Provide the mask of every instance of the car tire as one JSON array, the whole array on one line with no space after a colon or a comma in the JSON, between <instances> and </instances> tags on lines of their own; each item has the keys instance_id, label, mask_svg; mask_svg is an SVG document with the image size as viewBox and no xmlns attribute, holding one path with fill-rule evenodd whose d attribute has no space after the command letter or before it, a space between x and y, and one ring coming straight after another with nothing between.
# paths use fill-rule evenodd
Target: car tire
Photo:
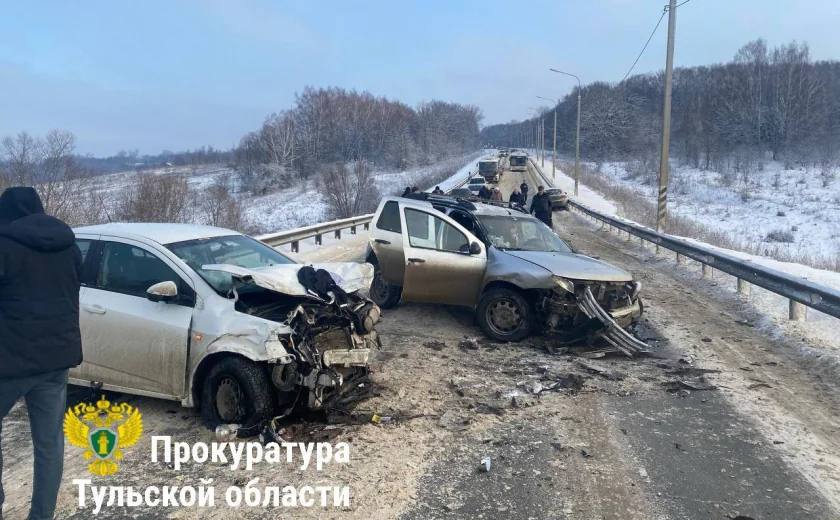
<instances>
[{"instance_id":1,"label":"car tire","mask_svg":"<svg viewBox=\"0 0 840 520\"><path fill-rule=\"evenodd\" d=\"M269 376L264 368L249 360L237 357L225 357L212 366L202 384L201 413L206 425L213 428L221 424L239 424L245 427L250 427L271 418L276 410L275 399Z\"/></svg>"},{"instance_id":2,"label":"car tire","mask_svg":"<svg viewBox=\"0 0 840 520\"><path fill-rule=\"evenodd\" d=\"M380 308L387 309L393 308L397 306L400 300L401 296L402 287L397 285L391 284L382 279L381 270L377 267L375 270L374 277L369 292L370 297Z\"/></svg>"},{"instance_id":3,"label":"car tire","mask_svg":"<svg viewBox=\"0 0 840 520\"><path fill-rule=\"evenodd\" d=\"M479 325L486 336L497 341L519 342L531 334L533 315L531 307L521 292L506 288L496 288L488 291L482 296L477 309L477 318Z\"/></svg>"}]
</instances>

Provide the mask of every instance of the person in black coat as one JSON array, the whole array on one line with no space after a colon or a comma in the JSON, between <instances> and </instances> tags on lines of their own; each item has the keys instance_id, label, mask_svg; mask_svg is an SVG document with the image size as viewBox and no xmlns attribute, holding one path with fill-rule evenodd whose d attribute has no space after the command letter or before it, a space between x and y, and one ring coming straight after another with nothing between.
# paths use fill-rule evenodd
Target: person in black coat
<instances>
[{"instance_id":1,"label":"person in black coat","mask_svg":"<svg viewBox=\"0 0 840 520\"><path fill-rule=\"evenodd\" d=\"M489 200L492 194L491 190L485 185L482 185L478 192L478 197L481 199Z\"/></svg>"},{"instance_id":2,"label":"person in black coat","mask_svg":"<svg viewBox=\"0 0 840 520\"><path fill-rule=\"evenodd\" d=\"M6 190L0 197L0 423L18 399L23 398L27 407L35 456L33 493L29 518L53 518L57 495L62 474L64 437L62 427L69 368L79 365L83 359L79 321L79 296L82 259L73 231L59 219L46 215L36 191L30 187L14 187ZM0 486L0 509L4 497Z\"/></svg>"},{"instance_id":3,"label":"person in black coat","mask_svg":"<svg viewBox=\"0 0 840 520\"><path fill-rule=\"evenodd\" d=\"M528 192L529 187L528 187L527 183L523 182L520 186L521 198L523 206L525 204L526 204L527 200Z\"/></svg>"},{"instance_id":4,"label":"person in black coat","mask_svg":"<svg viewBox=\"0 0 840 520\"><path fill-rule=\"evenodd\" d=\"M518 188L514 187L513 191L509 198L509 203L511 204L524 205L524 202L522 198L522 195Z\"/></svg>"},{"instance_id":5,"label":"person in black coat","mask_svg":"<svg viewBox=\"0 0 840 520\"><path fill-rule=\"evenodd\" d=\"M533 214L540 220L546 224L549 228L553 228L552 217L551 203L549 195L544 192L544 187L539 185L537 193L532 199L532 200L529 212Z\"/></svg>"}]
</instances>

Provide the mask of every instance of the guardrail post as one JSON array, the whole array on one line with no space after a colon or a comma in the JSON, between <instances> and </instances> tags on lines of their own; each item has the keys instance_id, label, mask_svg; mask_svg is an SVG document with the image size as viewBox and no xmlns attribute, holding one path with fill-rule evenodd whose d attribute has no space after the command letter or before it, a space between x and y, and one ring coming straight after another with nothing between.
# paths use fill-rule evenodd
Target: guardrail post
<instances>
[{"instance_id":1,"label":"guardrail post","mask_svg":"<svg viewBox=\"0 0 840 520\"><path fill-rule=\"evenodd\" d=\"M316 245L322 245L322 235L319 233L314 236Z\"/></svg>"},{"instance_id":2,"label":"guardrail post","mask_svg":"<svg viewBox=\"0 0 840 520\"><path fill-rule=\"evenodd\" d=\"M681 264L684 263L684 259L682 255L680 253L676 253L676 262L677 264Z\"/></svg>"},{"instance_id":3,"label":"guardrail post","mask_svg":"<svg viewBox=\"0 0 840 520\"><path fill-rule=\"evenodd\" d=\"M711 269L709 265L704 263L703 265L702 263L702 277L705 278L709 278L711 275Z\"/></svg>"},{"instance_id":4,"label":"guardrail post","mask_svg":"<svg viewBox=\"0 0 840 520\"><path fill-rule=\"evenodd\" d=\"M350 231L353 235L357 234L356 225L354 225L350 227Z\"/></svg>"},{"instance_id":5,"label":"guardrail post","mask_svg":"<svg viewBox=\"0 0 840 520\"><path fill-rule=\"evenodd\" d=\"M740 278L737 278L737 292L742 295L746 296L750 296L750 284L746 281Z\"/></svg>"},{"instance_id":6,"label":"guardrail post","mask_svg":"<svg viewBox=\"0 0 840 520\"><path fill-rule=\"evenodd\" d=\"M337 230L335 230L334 234L336 239L341 239L341 230L339 229Z\"/></svg>"},{"instance_id":7,"label":"guardrail post","mask_svg":"<svg viewBox=\"0 0 840 520\"><path fill-rule=\"evenodd\" d=\"M805 321L807 313L807 307L801 303L791 299L789 302L789 319L793 321Z\"/></svg>"},{"instance_id":8,"label":"guardrail post","mask_svg":"<svg viewBox=\"0 0 840 520\"><path fill-rule=\"evenodd\" d=\"M631 234L628 230L627 232L626 241L628 241L628 243L631 239Z\"/></svg>"},{"instance_id":9,"label":"guardrail post","mask_svg":"<svg viewBox=\"0 0 840 520\"><path fill-rule=\"evenodd\" d=\"M364 225L364 230L369 230L369 222L365 222Z\"/></svg>"},{"instance_id":10,"label":"guardrail post","mask_svg":"<svg viewBox=\"0 0 840 520\"><path fill-rule=\"evenodd\" d=\"M295 240L291 242L291 251L295 253L299 252L299 242Z\"/></svg>"}]
</instances>

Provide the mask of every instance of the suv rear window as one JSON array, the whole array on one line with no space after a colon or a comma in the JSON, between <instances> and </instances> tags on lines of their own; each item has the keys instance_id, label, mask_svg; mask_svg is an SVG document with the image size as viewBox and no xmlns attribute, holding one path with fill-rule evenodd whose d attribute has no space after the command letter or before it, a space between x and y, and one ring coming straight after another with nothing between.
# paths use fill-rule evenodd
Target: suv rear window
<instances>
[{"instance_id":1,"label":"suv rear window","mask_svg":"<svg viewBox=\"0 0 840 520\"><path fill-rule=\"evenodd\" d=\"M401 233L401 228L398 204L394 200L386 202L376 223L376 227L383 230L399 233Z\"/></svg>"}]
</instances>

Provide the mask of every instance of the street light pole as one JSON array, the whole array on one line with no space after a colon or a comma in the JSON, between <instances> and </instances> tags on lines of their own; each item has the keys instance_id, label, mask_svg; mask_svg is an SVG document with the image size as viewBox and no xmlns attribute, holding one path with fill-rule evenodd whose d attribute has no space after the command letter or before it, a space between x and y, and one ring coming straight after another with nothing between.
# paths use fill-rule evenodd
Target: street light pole
<instances>
[{"instance_id":1,"label":"street light pole","mask_svg":"<svg viewBox=\"0 0 840 520\"><path fill-rule=\"evenodd\" d=\"M663 128L659 174L659 186L657 216L656 225L660 233L667 220L667 193L669 178L669 155L670 137L673 63L675 28L676 0L670 0L668 9L669 13L668 35L666 57L665 84L663 115Z\"/></svg>"},{"instance_id":2,"label":"street light pole","mask_svg":"<svg viewBox=\"0 0 840 520\"><path fill-rule=\"evenodd\" d=\"M579 170L580 154L580 129L581 107L581 82L579 77L573 74L552 68L550 68L550 71L572 77L576 79L578 84L577 97L577 113L575 155L575 174L574 195L579 196L579 184L580 174Z\"/></svg>"},{"instance_id":3,"label":"street light pole","mask_svg":"<svg viewBox=\"0 0 840 520\"><path fill-rule=\"evenodd\" d=\"M555 180L556 163L557 157L556 151L557 139L557 113L560 101L559 99L555 101L549 98L537 96L539 98L554 103L553 126L553 137L552 160L552 180Z\"/></svg>"}]
</instances>

